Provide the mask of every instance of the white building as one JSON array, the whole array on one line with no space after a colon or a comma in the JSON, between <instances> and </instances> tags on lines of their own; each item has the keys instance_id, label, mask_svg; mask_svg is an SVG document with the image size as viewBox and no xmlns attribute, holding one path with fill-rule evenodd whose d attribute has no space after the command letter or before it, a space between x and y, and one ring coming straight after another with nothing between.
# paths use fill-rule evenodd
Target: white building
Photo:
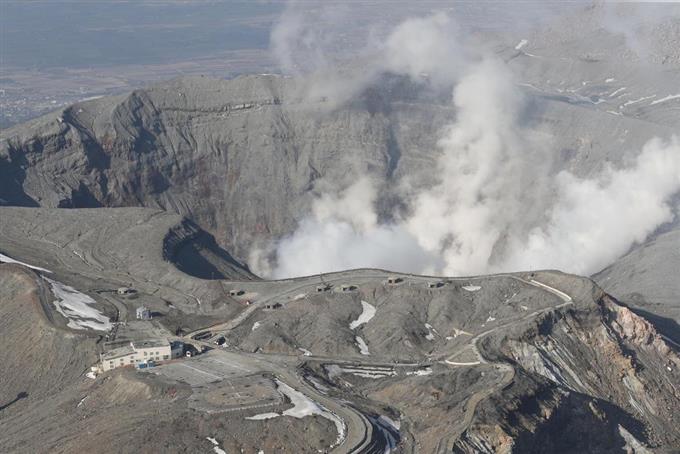
<instances>
[{"instance_id":1,"label":"white building","mask_svg":"<svg viewBox=\"0 0 680 454\"><path fill-rule=\"evenodd\" d=\"M146 307L145 306L141 306L136 309L136 318L140 320L148 320L152 319L151 311Z\"/></svg>"},{"instance_id":2,"label":"white building","mask_svg":"<svg viewBox=\"0 0 680 454\"><path fill-rule=\"evenodd\" d=\"M119 367L134 365L151 361L158 362L176 358L182 356L183 350L183 345L179 342L175 342L171 343L164 339L150 339L152 340L133 341L127 344L100 354L102 371L107 371Z\"/></svg>"}]
</instances>

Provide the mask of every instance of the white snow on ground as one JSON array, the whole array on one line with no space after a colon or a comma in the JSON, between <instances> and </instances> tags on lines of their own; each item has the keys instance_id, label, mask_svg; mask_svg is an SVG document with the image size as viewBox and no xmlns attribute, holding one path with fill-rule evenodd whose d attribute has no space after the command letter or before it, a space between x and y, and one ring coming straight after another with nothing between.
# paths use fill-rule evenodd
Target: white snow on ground
<instances>
[{"instance_id":1,"label":"white snow on ground","mask_svg":"<svg viewBox=\"0 0 680 454\"><path fill-rule=\"evenodd\" d=\"M605 83L610 83L616 81L616 79L614 78L607 78L605 81Z\"/></svg>"},{"instance_id":2,"label":"white snow on ground","mask_svg":"<svg viewBox=\"0 0 680 454\"><path fill-rule=\"evenodd\" d=\"M466 331L455 328L453 328L453 338L456 338L461 335L472 335L472 334Z\"/></svg>"},{"instance_id":3,"label":"white snow on ground","mask_svg":"<svg viewBox=\"0 0 680 454\"><path fill-rule=\"evenodd\" d=\"M361 354L364 355L370 355L367 345L364 340L361 337L357 336L355 338L356 344L359 348Z\"/></svg>"},{"instance_id":4,"label":"white snow on ground","mask_svg":"<svg viewBox=\"0 0 680 454\"><path fill-rule=\"evenodd\" d=\"M520 305L520 307L522 310L527 311L528 309L528 307L524 305Z\"/></svg>"},{"instance_id":5,"label":"white snow on ground","mask_svg":"<svg viewBox=\"0 0 680 454\"><path fill-rule=\"evenodd\" d=\"M680 98L680 94L676 94L674 95L670 95L660 99L654 101L649 104L652 105L653 105L668 101Z\"/></svg>"},{"instance_id":6,"label":"white snow on ground","mask_svg":"<svg viewBox=\"0 0 680 454\"><path fill-rule=\"evenodd\" d=\"M428 333L425 337L427 340L432 341L435 339L433 332L436 333L436 329L435 331L432 326L428 323L426 323L425 326L428 331Z\"/></svg>"},{"instance_id":7,"label":"white snow on ground","mask_svg":"<svg viewBox=\"0 0 680 454\"><path fill-rule=\"evenodd\" d=\"M399 430L392 425L387 421L392 421L388 419L390 418L385 419L381 416L377 418L369 416L369 418L374 425L375 428L381 432L386 442L384 446L383 454L390 454L396 449L397 445L397 440L395 437L395 432L398 436Z\"/></svg>"},{"instance_id":8,"label":"white snow on ground","mask_svg":"<svg viewBox=\"0 0 680 454\"><path fill-rule=\"evenodd\" d=\"M244 418L247 420L263 420L275 418L282 415L279 415L281 414L270 412L272 413L265 413L252 416Z\"/></svg>"},{"instance_id":9,"label":"white snow on ground","mask_svg":"<svg viewBox=\"0 0 680 454\"><path fill-rule=\"evenodd\" d=\"M332 448L341 444L345 437L346 431L346 426L343 420L319 404L312 400L302 393L294 389L276 378L277 389L290 400L294 407L285 411L281 414L270 412L244 418L250 420L265 420L275 418L281 416L289 416L297 418L302 418L309 416L317 415L327 419L335 424L338 436L334 444L329 447Z\"/></svg>"},{"instance_id":10,"label":"white snow on ground","mask_svg":"<svg viewBox=\"0 0 680 454\"><path fill-rule=\"evenodd\" d=\"M300 300L306 298L307 294L305 293L300 293L302 294L295 295L293 298L294 301Z\"/></svg>"},{"instance_id":11,"label":"white snow on ground","mask_svg":"<svg viewBox=\"0 0 680 454\"><path fill-rule=\"evenodd\" d=\"M481 289L481 286L477 286L470 285L466 286L461 287L466 291L473 292L477 291Z\"/></svg>"},{"instance_id":12,"label":"white snow on ground","mask_svg":"<svg viewBox=\"0 0 680 454\"><path fill-rule=\"evenodd\" d=\"M529 42L525 39L522 39L515 47L515 50L520 50Z\"/></svg>"},{"instance_id":13,"label":"white snow on ground","mask_svg":"<svg viewBox=\"0 0 680 454\"><path fill-rule=\"evenodd\" d=\"M491 316L491 315L487 318L486 322L492 322L496 320L496 318Z\"/></svg>"},{"instance_id":14,"label":"white snow on ground","mask_svg":"<svg viewBox=\"0 0 680 454\"><path fill-rule=\"evenodd\" d=\"M7 263L13 263L25 266L34 270L43 272L48 273L52 273L51 271L44 268L39 267L28 264L14 259L8 256L4 255L0 253L0 262Z\"/></svg>"},{"instance_id":15,"label":"white snow on ground","mask_svg":"<svg viewBox=\"0 0 680 454\"><path fill-rule=\"evenodd\" d=\"M375 379L384 378L397 375L396 371L392 368L378 367L373 368L369 367L339 367L335 371L336 374L341 373L348 373L359 377Z\"/></svg>"},{"instance_id":16,"label":"white snow on ground","mask_svg":"<svg viewBox=\"0 0 680 454\"><path fill-rule=\"evenodd\" d=\"M626 102L622 105L622 107L626 107L629 105L635 104L646 100L651 99L656 97L656 94L648 96L639 98L635 100L631 100Z\"/></svg>"},{"instance_id":17,"label":"white snow on ground","mask_svg":"<svg viewBox=\"0 0 680 454\"><path fill-rule=\"evenodd\" d=\"M207 440L211 442L214 446L213 447L214 452L217 454L226 454L226 451L225 451L219 447L219 444L216 439L211 437L207 437Z\"/></svg>"},{"instance_id":18,"label":"white snow on ground","mask_svg":"<svg viewBox=\"0 0 680 454\"><path fill-rule=\"evenodd\" d=\"M353 330L361 325L366 323L374 317L376 313L376 308L372 305L362 300L361 302L362 306L362 312L356 320L352 321L349 326Z\"/></svg>"},{"instance_id":19,"label":"white snow on ground","mask_svg":"<svg viewBox=\"0 0 680 454\"><path fill-rule=\"evenodd\" d=\"M331 447L339 445L345 438L346 427L344 422L336 415L329 411L319 404L310 399L302 393L294 389L281 381L276 380L278 390L289 398L294 407L283 412L283 415L290 416L298 418L302 418L306 416L318 415L329 420L335 424L338 436L335 442Z\"/></svg>"},{"instance_id":20,"label":"white snow on ground","mask_svg":"<svg viewBox=\"0 0 680 454\"><path fill-rule=\"evenodd\" d=\"M90 371L91 372L86 373L86 377L92 379L96 379L96 374L94 372Z\"/></svg>"},{"instance_id":21,"label":"white snow on ground","mask_svg":"<svg viewBox=\"0 0 680 454\"><path fill-rule=\"evenodd\" d=\"M627 87L621 87L610 94L609 97L611 98L615 96L622 91L626 90Z\"/></svg>"},{"instance_id":22,"label":"white snow on ground","mask_svg":"<svg viewBox=\"0 0 680 454\"><path fill-rule=\"evenodd\" d=\"M54 302L58 312L69 320L67 326L74 329L90 329L103 331L107 331L111 329L112 325L108 317L104 315L92 306L96 304L95 300L69 286L45 277L44 279L51 285L52 291L56 299Z\"/></svg>"},{"instance_id":23,"label":"white snow on ground","mask_svg":"<svg viewBox=\"0 0 680 454\"><path fill-rule=\"evenodd\" d=\"M304 356L312 356L311 350L310 352L309 350L299 347L298 346L298 350L302 352Z\"/></svg>"},{"instance_id":24,"label":"white snow on ground","mask_svg":"<svg viewBox=\"0 0 680 454\"><path fill-rule=\"evenodd\" d=\"M428 367L414 371L407 372L406 375L426 376L432 374L432 369Z\"/></svg>"},{"instance_id":25,"label":"white snow on ground","mask_svg":"<svg viewBox=\"0 0 680 454\"><path fill-rule=\"evenodd\" d=\"M251 331L254 331L261 326L261 323L258 321L256 321L253 325L251 329Z\"/></svg>"},{"instance_id":26,"label":"white snow on ground","mask_svg":"<svg viewBox=\"0 0 680 454\"><path fill-rule=\"evenodd\" d=\"M389 424L392 428L396 430L400 430L400 421L395 421L388 417L389 416L381 415L379 418L380 421Z\"/></svg>"}]
</instances>

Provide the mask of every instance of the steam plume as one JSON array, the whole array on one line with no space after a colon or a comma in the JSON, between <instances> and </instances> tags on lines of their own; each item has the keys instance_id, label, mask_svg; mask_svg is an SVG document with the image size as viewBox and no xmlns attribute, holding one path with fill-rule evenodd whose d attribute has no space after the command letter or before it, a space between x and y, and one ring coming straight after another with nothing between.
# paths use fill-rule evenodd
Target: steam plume
<instances>
[{"instance_id":1,"label":"steam plume","mask_svg":"<svg viewBox=\"0 0 680 454\"><path fill-rule=\"evenodd\" d=\"M379 224L375 208L377 188L367 176L337 195L323 195L314 202L311 214L299 224L298 230L275 245L276 259L272 270L252 262L262 254L257 250L251 259L254 269L277 278L361 267L376 267L416 273L456 275L543 268L556 268L581 274L593 274L626 252L634 243L643 241L660 225L674 219L670 198L680 190L680 143L675 136L668 141L653 139L646 144L637 158L621 168L608 167L591 179L583 179L565 171L551 176L551 142L520 122L525 101L505 64L492 56L462 48L451 19L440 14L404 22L387 38L373 67L365 72L372 75L385 70L418 78L425 71L438 83L453 85L452 102L458 115L455 122L443 130L438 144L438 170L431 187L412 194L403 194L409 207L408 214L387 224ZM365 78L349 82L354 93L369 79Z\"/></svg>"}]
</instances>

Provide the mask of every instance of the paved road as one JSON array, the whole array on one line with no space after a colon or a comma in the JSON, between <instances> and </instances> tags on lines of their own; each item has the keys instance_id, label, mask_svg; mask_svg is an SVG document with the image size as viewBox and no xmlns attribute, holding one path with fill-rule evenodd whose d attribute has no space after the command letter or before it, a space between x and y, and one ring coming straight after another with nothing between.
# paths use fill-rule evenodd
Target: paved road
<instances>
[{"instance_id":1,"label":"paved road","mask_svg":"<svg viewBox=\"0 0 680 454\"><path fill-rule=\"evenodd\" d=\"M494 367L504 372L502 379L493 387L479 392L470 397L466 403L464 417L461 423L454 426L453 433L439 444L438 452L452 452L455 443L470 426L473 420L477 405L494 393L503 389L510 384L514 378L515 370L511 365L503 363L493 363ZM512 277L528 285L532 285L557 296L565 302L560 304L537 310L517 320L513 320L478 334L472 338L469 345L478 359L474 362L456 362L446 358L442 363L453 366L474 366L489 363L481 353L478 347L479 340L492 333L499 330L535 317L540 314L573 304L573 299L566 293L533 279L528 281L515 276ZM455 357L458 353L448 357Z\"/></svg>"},{"instance_id":2,"label":"paved road","mask_svg":"<svg viewBox=\"0 0 680 454\"><path fill-rule=\"evenodd\" d=\"M332 452L361 452L371 446L372 451L378 441L372 439L373 427L370 421L357 410L321 394L301 377L290 372L289 368L282 367L279 355L257 355L258 359L267 363L268 368L285 382L312 398L340 417L346 424L347 432L345 441ZM479 340L490 334L499 330L535 317L539 315L574 303L572 298L567 294L534 279L528 280L509 274L496 275L514 279L525 285L532 286L557 296L564 301L563 303L534 311L523 317L487 330L474 336L468 345L479 360L471 362L457 362L450 359L460 353L460 351L440 362L455 367L475 366L488 363L479 350L478 345ZM478 404L491 395L509 385L514 378L515 370L511 365L496 362L493 366L504 373L501 379L494 387L479 392L470 397L465 405L465 415L462 421L456 424L452 434L440 446L450 452L455 442L471 424ZM231 320L194 331L184 337L189 338L196 333L209 330L215 334L232 330L241 324L257 309L269 302L276 299L280 300L305 290L314 291L319 282L312 277L303 279L302 284L287 288L282 292L268 296L250 305L240 314ZM385 272L367 275L356 278L344 275L334 277L324 281L331 284L346 282L356 283L378 279L385 279L394 273ZM364 364L360 359L352 358L306 357L307 360L316 360ZM431 277L406 275L416 281L430 281ZM472 282L475 278L466 277L446 279L452 281ZM410 363L407 366L415 366L418 364ZM374 362L365 365L376 365ZM404 366L408 364L396 364Z\"/></svg>"}]
</instances>

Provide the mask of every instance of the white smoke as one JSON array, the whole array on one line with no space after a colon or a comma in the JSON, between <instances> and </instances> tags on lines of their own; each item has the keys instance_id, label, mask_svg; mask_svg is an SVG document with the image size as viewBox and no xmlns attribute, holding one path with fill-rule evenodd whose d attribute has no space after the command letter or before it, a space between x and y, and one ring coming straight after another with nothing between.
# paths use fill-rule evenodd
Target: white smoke
<instances>
[{"instance_id":1,"label":"white smoke","mask_svg":"<svg viewBox=\"0 0 680 454\"><path fill-rule=\"evenodd\" d=\"M277 247L277 266L270 276L280 278L363 267L390 269L398 268L416 272L435 272L441 265L439 258L426 252L418 243L415 237L399 224L379 225L374 208L376 193L375 186L366 178L362 178L337 196L326 194L314 201L311 215L302 221L294 234L280 241Z\"/></svg>"},{"instance_id":2,"label":"white smoke","mask_svg":"<svg viewBox=\"0 0 680 454\"><path fill-rule=\"evenodd\" d=\"M375 267L415 273L457 275L545 268L555 268L581 274L595 273L626 252L634 243L644 241L658 226L673 219L669 199L680 190L680 142L675 137L666 143L656 138L647 143L637 158L621 169L608 167L592 179L581 179L566 171L550 175L552 151L548 140L520 122L525 102L507 66L494 57L462 51L455 27L446 16L436 15L403 23L389 36L374 67L418 78L424 71L440 82L454 85L452 100L457 116L455 122L443 130L438 145L439 156L431 187L403 196L410 210L402 218L395 214L391 223L379 224L375 204L378 189L365 177L336 196L325 194L314 201L311 214L301 221L296 232L276 244L273 270L254 264L254 271L278 278L363 267ZM263 255L257 249L250 261Z\"/></svg>"},{"instance_id":3,"label":"white smoke","mask_svg":"<svg viewBox=\"0 0 680 454\"><path fill-rule=\"evenodd\" d=\"M326 108L333 110L350 100L371 84L384 72L407 75L415 79L426 78L436 85L447 85L457 78L469 58L455 22L445 13L437 13L429 16L409 19L402 22L383 40L377 38L377 33L368 32L363 47L353 48L352 59L348 61L337 55L331 59L327 54L338 53L338 48L344 43L335 41L341 33L333 31L332 27L337 27L345 21L346 10L335 8L316 10L302 7L297 3L291 3L273 30L271 49L281 68L287 73L296 75L305 81L298 96L308 102L316 103L323 99Z\"/></svg>"},{"instance_id":4,"label":"white smoke","mask_svg":"<svg viewBox=\"0 0 680 454\"><path fill-rule=\"evenodd\" d=\"M579 274L590 274L602 269L627 251L632 244L642 242L660 225L673 220L674 214L669 202L671 197L680 190L680 143L675 136L668 142L655 139L648 141L634 162L628 167L616 170L609 167L597 178L592 180L580 179L565 171L557 175L558 201L551 209L550 218L546 225L532 230L526 241L516 241L513 250L505 262L504 269L556 268Z\"/></svg>"}]
</instances>

